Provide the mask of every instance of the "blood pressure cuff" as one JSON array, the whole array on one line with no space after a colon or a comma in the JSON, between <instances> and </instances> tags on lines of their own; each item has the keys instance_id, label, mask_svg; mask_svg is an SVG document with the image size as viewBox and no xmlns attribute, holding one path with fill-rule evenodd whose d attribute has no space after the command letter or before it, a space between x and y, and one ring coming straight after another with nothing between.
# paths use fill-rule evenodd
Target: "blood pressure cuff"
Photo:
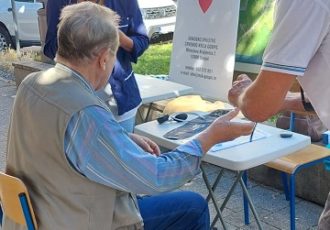
<instances>
[{"instance_id":1,"label":"blood pressure cuff","mask_svg":"<svg viewBox=\"0 0 330 230\"><path fill-rule=\"evenodd\" d=\"M165 134L164 135L165 138L173 140L179 140L188 138L193 136L201 132L207 128L215 119L227 113L232 110L226 109L220 109L212 112L202 117L198 117L187 122L181 126L174 129L170 131Z\"/></svg>"}]
</instances>

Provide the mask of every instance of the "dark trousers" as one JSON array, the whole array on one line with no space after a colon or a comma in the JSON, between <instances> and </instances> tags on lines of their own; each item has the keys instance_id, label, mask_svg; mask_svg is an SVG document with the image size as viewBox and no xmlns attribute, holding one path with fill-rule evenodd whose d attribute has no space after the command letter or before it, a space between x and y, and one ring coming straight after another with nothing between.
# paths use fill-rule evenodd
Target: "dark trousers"
<instances>
[{"instance_id":1,"label":"dark trousers","mask_svg":"<svg viewBox=\"0 0 330 230\"><path fill-rule=\"evenodd\" d=\"M183 191L184 192L172 192L158 195L150 196L138 197L138 203L144 223L144 229L147 230L196 230L210 230L210 219L208 205L205 199L200 195L196 193Z\"/></svg>"}]
</instances>

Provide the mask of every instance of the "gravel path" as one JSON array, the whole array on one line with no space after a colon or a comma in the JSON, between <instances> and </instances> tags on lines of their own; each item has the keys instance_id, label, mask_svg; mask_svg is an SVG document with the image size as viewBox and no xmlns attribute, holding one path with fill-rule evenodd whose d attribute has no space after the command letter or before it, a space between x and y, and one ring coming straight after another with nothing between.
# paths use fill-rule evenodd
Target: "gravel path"
<instances>
[{"instance_id":1,"label":"gravel path","mask_svg":"<svg viewBox=\"0 0 330 230\"><path fill-rule=\"evenodd\" d=\"M6 71L4 71L0 66L0 77L2 80L9 81L15 81L15 79L14 75Z\"/></svg>"}]
</instances>

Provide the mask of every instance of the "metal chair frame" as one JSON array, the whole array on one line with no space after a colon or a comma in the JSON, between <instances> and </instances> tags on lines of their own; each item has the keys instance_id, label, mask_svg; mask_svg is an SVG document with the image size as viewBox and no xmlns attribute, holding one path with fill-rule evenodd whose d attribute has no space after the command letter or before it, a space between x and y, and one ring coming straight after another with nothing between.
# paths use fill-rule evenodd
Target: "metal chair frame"
<instances>
[{"instance_id":1,"label":"metal chair frame","mask_svg":"<svg viewBox=\"0 0 330 230\"><path fill-rule=\"evenodd\" d=\"M2 218L6 217L10 219L14 222L22 225L27 227L28 230L34 230L38 229L37 223L26 186L24 184L21 180L15 177L8 175L4 173L0 172L0 201L1 207L0 211L1 225L2 223Z\"/></svg>"},{"instance_id":2,"label":"metal chair frame","mask_svg":"<svg viewBox=\"0 0 330 230\"><path fill-rule=\"evenodd\" d=\"M292 230L296 230L295 221L295 177L298 172L302 169L310 167L318 164L324 162L324 160L330 160L330 152L329 155L325 155L319 158L315 158L314 160L307 161L303 163L299 164L296 164L296 167L292 170L286 172L276 167L269 165L266 164L267 166L272 168L281 172L281 177L284 189L285 196L286 198L290 203L290 229ZM249 212L248 205L245 195L244 198L244 210L245 224L249 224ZM294 131L295 127L295 113L292 112L290 116L290 125L289 129L290 131ZM247 183L246 174L245 176L245 183ZM289 183L288 181L288 176L290 179Z\"/></svg>"}]
</instances>

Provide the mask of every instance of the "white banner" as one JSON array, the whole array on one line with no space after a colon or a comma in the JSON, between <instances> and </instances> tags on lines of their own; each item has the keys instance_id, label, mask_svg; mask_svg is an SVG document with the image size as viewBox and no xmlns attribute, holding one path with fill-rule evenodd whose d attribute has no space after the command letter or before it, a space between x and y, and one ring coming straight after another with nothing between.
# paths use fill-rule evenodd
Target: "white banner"
<instances>
[{"instance_id":1,"label":"white banner","mask_svg":"<svg viewBox=\"0 0 330 230\"><path fill-rule=\"evenodd\" d=\"M227 101L227 91L231 88L232 82L235 59L235 53L239 13L239 0L179 0L174 37L169 78L170 80L193 87L195 92L205 96L223 101Z\"/></svg>"}]
</instances>

